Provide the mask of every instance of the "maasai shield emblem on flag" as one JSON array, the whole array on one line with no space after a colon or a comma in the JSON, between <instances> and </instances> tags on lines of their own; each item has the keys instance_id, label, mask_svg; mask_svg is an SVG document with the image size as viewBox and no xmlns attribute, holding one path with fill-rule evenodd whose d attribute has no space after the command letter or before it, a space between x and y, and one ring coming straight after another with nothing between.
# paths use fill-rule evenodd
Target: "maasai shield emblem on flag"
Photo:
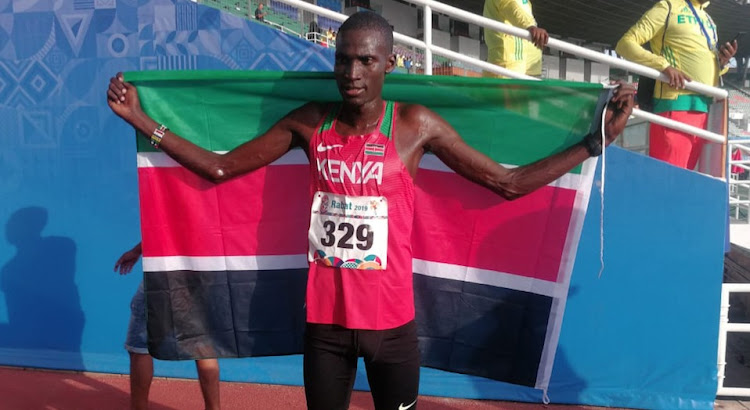
<instances>
[{"instance_id":1,"label":"maasai shield emblem on flag","mask_svg":"<svg viewBox=\"0 0 750 410\"><path fill-rule=\"evenodd\" d=\"M150 147L144 138L137 139L145 280L148 305L149 352L160 360L293 354L301 353L305 314L306 254L310 204L307 160L302 150L294 150L267 167L220 185L209 183ZM435 157L427 153L420 165L417 180L414 262L417 321L424 365L545 389L550 376L580 233L588 203L596 160L590 160L553 183L521 199L509 202L453 173ZM438 112L474 147L508 167L530 163L578 142L598 122L597 109L606 98L605 89L597 84L393 75L388 77L383 96L396 101L423 104ZM154 72L126 73L126 80L136 83L145 110L156 120L200 146L221 153L259 135L290 110L308 101L337 101L339 97L331 73L229 72ZM382 155L382 146L367 147L368 155Z\"/></svg>"}]
</instances>

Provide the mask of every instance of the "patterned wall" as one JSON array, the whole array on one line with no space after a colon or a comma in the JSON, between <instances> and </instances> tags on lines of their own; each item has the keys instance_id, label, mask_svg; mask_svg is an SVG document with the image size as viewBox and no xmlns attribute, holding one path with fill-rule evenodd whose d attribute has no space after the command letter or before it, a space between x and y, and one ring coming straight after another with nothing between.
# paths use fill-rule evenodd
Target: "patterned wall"
<instances>
[{"instance_id":1,"label":"patterned wall","mask_svg":"<svg viewBox=\"0 0 750 410\"><path fill-rule=\"evenodd\" d=\"M117 257L139 240L134 138L132 130L109 111L104 97L108 79L118 71L207 69L320 71L332 69L332 51L283 34L259 22L251 21L185 0L0 0L0 226L5 234L0 237L0 363L35 366L105 370L122 367L127 361L122 345L127 324L129 299L140 279L138 273L121 279L110 271ZM69 331L62 335L54 323L66 323ZM55 334L34 336L41 328ZM21 306L23 300L36 303Z\"/></svg>"},{"instance_id":2,"label":"patterned wall","mask_svg":"<svg viewBox=\"0 0 750 410\"><path fill-rule=\"evenodd\" d=\"M331 70L333 57L330 51L280 33L253 21L249 21L188 1L146 0L0 0L0 117L3 133L0 167L3 171L0 192L9 192L21 183L20 162L24 162L23 149L53 149L63 147L83 151L99 131L99 125L111 115L101 98L106 78L119 70L172 70L195 69L272 70ZM22 150L9 150L10 145Z\"/></svg>"}]
</instances>

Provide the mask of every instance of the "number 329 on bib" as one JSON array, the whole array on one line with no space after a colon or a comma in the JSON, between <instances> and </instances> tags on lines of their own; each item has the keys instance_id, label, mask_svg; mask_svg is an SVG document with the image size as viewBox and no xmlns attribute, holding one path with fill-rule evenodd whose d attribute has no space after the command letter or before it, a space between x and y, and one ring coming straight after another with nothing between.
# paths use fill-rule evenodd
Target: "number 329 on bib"
<instances>
[{"instance_id":1,"label":"number 329 on bib","mask_svg":"<svg viewBox=\"0 0 750 410\"><path fill-rule=\"evenodd\" d=\"M308 234L309 245L308 261L334 267L354 269L387 269L388 222L388 205L386 197L374 196L350 196L333 194L325 192L316 192L313 198L310 227Z\"/></svg>"}]
</instances>

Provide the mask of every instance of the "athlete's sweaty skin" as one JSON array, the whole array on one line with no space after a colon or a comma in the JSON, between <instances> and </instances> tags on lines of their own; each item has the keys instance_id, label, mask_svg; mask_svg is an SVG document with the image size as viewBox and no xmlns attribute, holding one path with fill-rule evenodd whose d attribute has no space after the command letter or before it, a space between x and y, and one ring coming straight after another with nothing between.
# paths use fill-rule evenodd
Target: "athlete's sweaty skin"
<instances>
[{"instance_id":1,"label":"athlete's sweaty skin","mask_svg":"<svg viewBox=\"0 0 750 410\"><path fill-rule=\"evenodd\" d=\"M399 104L394 138L398 154L414 178L420 160L427 150L438 156L447 166L468 179L488 188L507 199L515 199L555 180L590 156L583 144L577 144L562 152L528 165L510 169L505 168L478 151L468 146L452 127L436 113L421 105ZM223 155L205 150L168 131L161 142L160 148L179 163L208 180L219 183L270 164L294 147L301 147L307 152L310 139L326 111L326 104L312 102L292 111L259 137L243 144ZM383 105L382 89L386 74L395 68L395 55L388 49L381 33L375 30L364 29L340 32L338 36L334 72L343 101L336 131L342 135L362 135L373 131L381 114ZM112 110L144 135L149 135L160 125L142 111L136 88L122 79L119 73L109 81L108 102ZM632 111L634 88L620 83L608 107L605 126L607 144L611 143L623 130Z\"/></svg>"}]
</instances>

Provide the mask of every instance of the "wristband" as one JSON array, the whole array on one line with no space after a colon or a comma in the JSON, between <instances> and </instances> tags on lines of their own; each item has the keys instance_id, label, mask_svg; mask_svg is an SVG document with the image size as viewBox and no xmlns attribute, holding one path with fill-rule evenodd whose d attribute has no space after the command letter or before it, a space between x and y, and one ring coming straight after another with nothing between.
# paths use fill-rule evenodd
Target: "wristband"
<instances>
[{"instance_id":1,"label":"wristband","mask_svg":"<svg viewBox=\"0 0 750 410\"><path fill-rule=\"evenodd\" d=\"M158 149L161 142L165 134L165 133L168 129L165 125L161 124L160 126L155 129L150 137L150 142L154 147Z\"/></svg>"},{"instance_id":2,"label":"wristband","mask_svg":"<svg viewBox=\"0 0 750 410\"><path fill-rule=\"evenodd\" d=\"M601 139L595 134L589 133L583 138L582 142L590 156L595 157L601 155L603 148Z\"/></svg>"}]
</instances>

